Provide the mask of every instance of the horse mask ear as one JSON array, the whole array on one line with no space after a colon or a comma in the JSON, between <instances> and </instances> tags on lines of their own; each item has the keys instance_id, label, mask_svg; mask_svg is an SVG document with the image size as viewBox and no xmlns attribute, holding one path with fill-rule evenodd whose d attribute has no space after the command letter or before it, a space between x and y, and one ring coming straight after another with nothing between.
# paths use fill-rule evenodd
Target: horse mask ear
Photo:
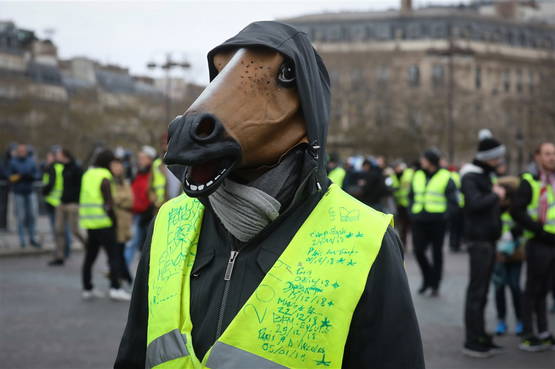
<instances>
[{"instance_id":1,"label":"horse mask ear","mask_svg":"<svg viewBox=\"0 0 555 369\"><path fill-rule=\"evenodd\" d=\"M295 82L294 65L279 52L265 47L256 47L221 51L214 55L213 62L218 74L186 113L209 113L215 115L222 123L228 135L238 142L241 147L241 157L240 168L252 168L263 165L271 165L277 162L283 154L301 142L307 142L306 125L300 107L300 102Z\"/></svg>"}]
</instances>

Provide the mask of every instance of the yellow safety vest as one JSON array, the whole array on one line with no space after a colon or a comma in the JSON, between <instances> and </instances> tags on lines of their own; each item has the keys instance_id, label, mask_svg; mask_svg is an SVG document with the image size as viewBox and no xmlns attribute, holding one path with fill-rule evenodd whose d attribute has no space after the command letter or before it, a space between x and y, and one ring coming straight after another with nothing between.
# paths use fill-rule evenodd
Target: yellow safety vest
<instances>
[{"instance_id":1,"label":"yellow safety vest","mask_svg":"<svg viewBox=\"0 0 555 369\"><path fill-rule=\"evenodd\" d=\"M457 192L458 204L460 208L464 208L465 203L464 194L462 193L461 184L461 178L459 173L457 172L451 172L451 177L453 180L457 188Z\"/></svg>"},{"instance_id":2,"label":"yellow safety vest","mask_svg":"<svg viewBox=\"0 0 555 369\"><path fill-rule=\"evenodd\" d=\"M445 213L447 210L447 199L445 195L445 192L451 177L450 172L445 169L439 169L430 179L426 184L426 173L422 170L418 170L414 175L412 185L413 193L414 197L411 211L413 214L417 214L423 211L430 213Z\"/></svg>"},{"instance_id":3,"label":"yellow safety vest","mask_svg":"<svg viewBox=\"0 0 555 369\"><path fill-rule=\"evenodd\" d=\"M379 251L386 229L391 223L392 217L373 210L346 194L333 183L290 243L221 336L203 358L198 358L194 352L191 333L193 327L190 315L190 277L196 254L204 208L198 200L182 195L164 204L156 217L150 253L146 368L168 369L201 368L259 369L280 368L313 369L324 367L340 368L353 313L364 290L368 274Z\"/></svg>"},{"instance_id":4,"label":"yellow safety vest","mask_svg":"<svg viewBox=\"0 0 555 369\"><path fill-rule=\"evenodd\" d=\"M104 199L101 190L101 184L105 178L112 181L112 174L108 169L102 168L91 168L86 171L82 178L79 206L79 218L80 226L85 229L94 229L109 228L113 224L104 207Z\"/></svg>"},{"instance_id":5,"label":"yellow safety vest","mask_svg":"<svg viewBox=\"0 0 555 369\"><path fill-rule=\"evenodd\" d=\"M162 160L159 158L153 162L151 169L151 175L152 173L151 182L151 190L155 196L155 202L156 207L160 207L165 201L166 195L166 184L167 180L165 175L163 172L164 169Z\"/></svg>"},{"instance_id":6,"label":"yellow safety vest","mask_svg":"<svg viewBox=\"0 0 555 369\"><path fill-rule=\"evenodd\" d=\"M346 170L339 166L335 168L328 174L329 179L340 187L344 186L343 185L344 179L346 175Z\"/></svg>"},{"instance_id":7,"label":"yellow safety vest","mask_svg":"<svg viewBox=\"0 0 555 369\"><path fill-rule=\"evenodd\" d=\"M44 200L49 204L54 207L60 206L63 189L63 173L64 165L60 163L54 163L53 166L55 173L55 178L53 187L49 193L45 196ZM50 179L48 173L43 174L43 184L46 185L48 184Z\"/></svg>"},{"instance_id":8,"label":"yellow safety vest","mask_svg":"<svg viewBox=\"0 0 555 369\"><path fill-rule=\"evenodd\" d=\"M538 221L539 217L540 192L542 186L541 181L535 180L531 173L525 173L521 178L529 183L532 190L532 198L527 208L528 215L535 221ZM547 190L548 207L546 221L543 227L544 231L555 234L555 201L554 190L551 185L548 185ZM525 231L525 238L533 238L533 233L529 231Z\"/></svg>"},{"instance_id":9,"label":"yellow safety vest","mask_svg":"<svg viewBox=\"0 0 555 369\"><path fill-rule=\"evenodd\" d=\"M408 168L403 171L400 181L395 173L391 175L393 185L394 193L394 198L397 204L406 208L409 206L409 196L410 188L414 174L414 169Z\"/></svg>"},{"instance_id":10,"label":"yellow safety vest","mask_svg":"<svg viewBox=\"0 0 555 369\"><path fill-rule=\"evenodd\" d=\"M502 213L501 217L502 225L502 234L506 233L511 232L511 230L515 225L514 219L513 219L508 211L503 213Z\"/></svg>"}]
</instances>

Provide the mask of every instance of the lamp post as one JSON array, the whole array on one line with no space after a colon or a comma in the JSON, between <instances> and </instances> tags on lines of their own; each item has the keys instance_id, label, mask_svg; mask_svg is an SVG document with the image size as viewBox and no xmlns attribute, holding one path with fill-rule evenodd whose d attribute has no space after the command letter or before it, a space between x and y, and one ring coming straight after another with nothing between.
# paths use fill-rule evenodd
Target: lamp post
<instances>
[{"instance_id":1,"label":"lamp post","mask_svg":"<svg viewBox=\"0 0 555 369\"><path fill-rule=\"evenodd\" d=\"M172 69L176 68L180 68L185 70L191 67L190 63L186 61L178 62L174 61L171 57L171 53L166 53L166 60L163 64L158 64L152 61L147 64L147 68L153 70L158 68L162 69L165 73L165 88L166 102L165 100L166 108L166 114L165 119L167 125L170 121L171 105L171 96L170 98L171 86L170 73Z\"/></svg>"}]
</instances>

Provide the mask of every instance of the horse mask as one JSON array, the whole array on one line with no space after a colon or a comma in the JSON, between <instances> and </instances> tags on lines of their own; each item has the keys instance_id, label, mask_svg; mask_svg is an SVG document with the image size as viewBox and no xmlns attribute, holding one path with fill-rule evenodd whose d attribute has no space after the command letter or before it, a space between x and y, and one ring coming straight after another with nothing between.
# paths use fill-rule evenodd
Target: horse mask
<instances>
[{"instance_id":1,"label":"horse mask","mask_svg":"<svg viewBox=\"0 0 555 369\"><path fill-rule=\"evenodd\" d=\"M185 113L170 123L168 151L164 160L172 172L182 180L186 194L193 197L207 196L216 190L226 176L232 172L236 173L252 171L277 164L282 156L292 148L303 142L308 142L322 172L323 168L323 145L326 137L329 106L329 77L319 56L312 47L306 35L287 25L276 22L257 22L248 26L236 36L209 52L208 57L211 83Z\"/></svg>"}]
</instances>

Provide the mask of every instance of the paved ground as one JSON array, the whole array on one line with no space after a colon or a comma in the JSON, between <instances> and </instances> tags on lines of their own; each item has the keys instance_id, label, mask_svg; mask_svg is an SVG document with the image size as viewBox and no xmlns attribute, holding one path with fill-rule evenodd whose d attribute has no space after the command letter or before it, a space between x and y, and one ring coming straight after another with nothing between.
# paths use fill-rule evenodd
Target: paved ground
<instances>
[{"instance_id":1,"label":"paved ground","mask_svg":"<svg viewBox=\"0 0 555 369\"><path fill-rule=\"evenodd\" d=\"M64 268L50 268L45 265L50 257L43 255L28 257L0 257L0 368L5 369L23 368L28 369L102 369L111 368L126 319L128 304L101 300L86 303L80 299L80 279L79 275L82 253L76 252ZM523 368L536 369L555 369L555 352L531 354L521 352L516 349L518 341L514 336L503 337L498 341L508 349L505 354L487 360L469 359L460 354L462 340L462 305L466 275L466 254L447 255L446 278L440 299L418 296L414 297L423 337L428 369L496 368L511 369ZM102 276L106 263L105 259L98 259L95 279L97 286L104 290L108 289L108 281ZM409 256L407 260L407 269L413 289L418 287L419 280L413 258ZM488 313L490 323L494 321L491 305Z\"/></svg>"}]
</instances>

